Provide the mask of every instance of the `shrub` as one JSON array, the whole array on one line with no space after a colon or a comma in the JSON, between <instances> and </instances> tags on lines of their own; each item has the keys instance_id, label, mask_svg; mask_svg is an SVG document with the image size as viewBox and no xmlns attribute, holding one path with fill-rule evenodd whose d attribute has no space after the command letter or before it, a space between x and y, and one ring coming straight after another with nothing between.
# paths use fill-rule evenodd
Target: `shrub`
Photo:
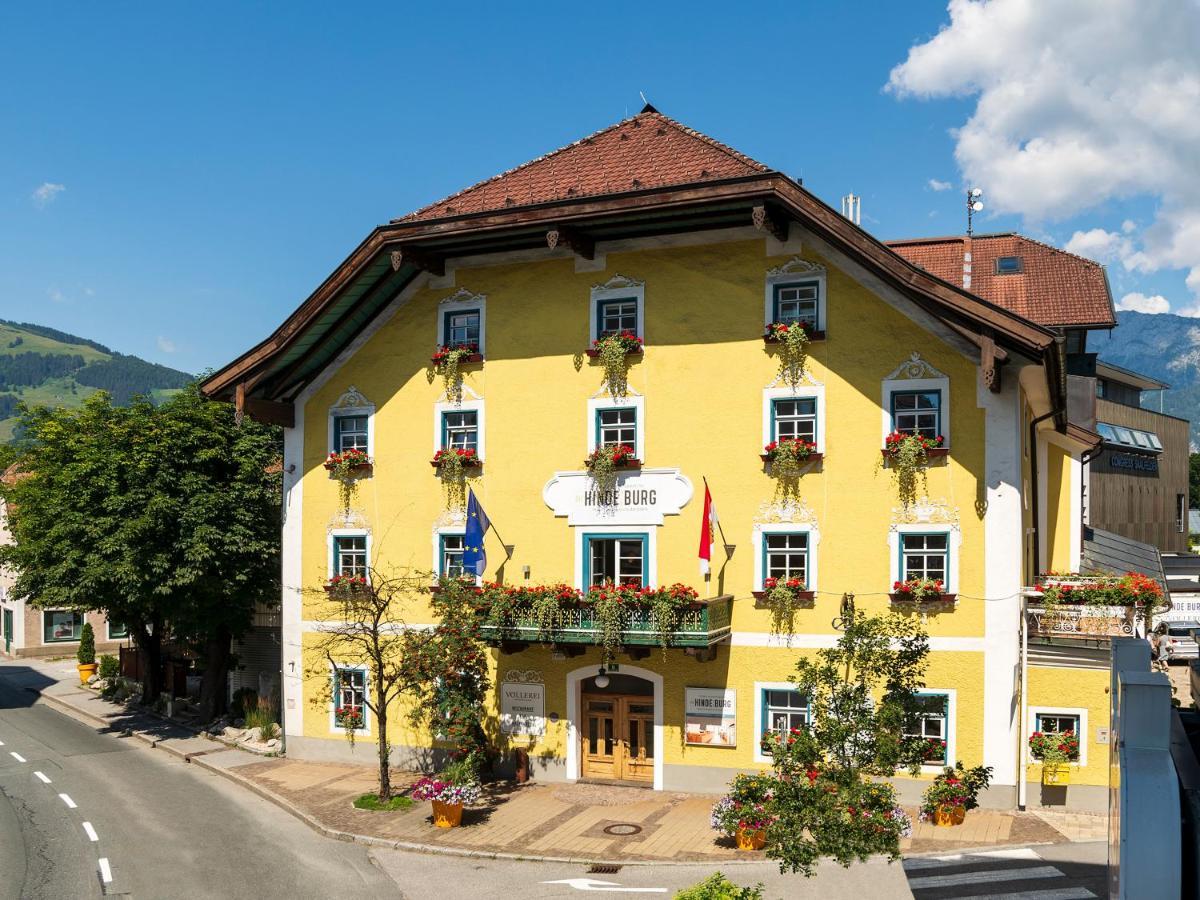
<instances>
[{"instance_id":1,"label":"shrub","mask_svg":"<svg viewBox=\"0 0 1200 900\"><path fill-rule=\"evenodd\" d=\"M81 630L80 643L77 653L77 658L80 665L89 665L96 663L94 636L94 632L92 626L89 622L85 622Z\"/></svg>"},{"instance_id":2,"label":"shrub","mask_svg":"<svg viewBox=\"0 0 1200 900\"><path fill-rule=\"evenodd\" d=\"M99 657L99 668L98 673L101 679L109 680L118 677L120 673L120 663L116 656L106 654Z\"/></svg>"},{"instance_id":3,"label":"shrub","mask_svg":"<svg viewBox=\"0 0 1200 900\"><path fill-rule=\"evenodd\" d=\"M763 887L761 883L752 888L737 886L719 871L703 881L679 892L675 896L675 900L763 900Z\"/></svg>"},{"instance_id":4,"label":"shrub","mask_svg":"<svg viewBox=\"0 0 1200 900\"><path fill-rule=\"evenodd\" d=\"M257 706L258 696L256 690L246 687L237 689L233 694L230 705L230 713L233 718L245 719L249 710Z\"/></svg>"},{"instance_id":5,"label":"shrub","mask_svg":"<svg viewBox=\"0 0 1200 900\"><path fill-rule=\"evenodd\" d=\"M977 797L980 791L986 789L990 782L992 771L992 767L978 766L966 769L960 761L953 767L947 766L926 789L924 793L920 816L922 820L931 821L940 807L962 807L968 811L978 806Z\"/></svg>"},{"instance_id":6,"label":"shrub","mask_svg":"<svg viewBox=\"0 0 1200 900\"><path fill-rule=\"evenodd\" d=\"M246 729L258 729L259 741L266 742L277 736L278 730L274 705L270 697L258 697L256 705L246 710L245 721Z\"/></svg>"}]
</instances>

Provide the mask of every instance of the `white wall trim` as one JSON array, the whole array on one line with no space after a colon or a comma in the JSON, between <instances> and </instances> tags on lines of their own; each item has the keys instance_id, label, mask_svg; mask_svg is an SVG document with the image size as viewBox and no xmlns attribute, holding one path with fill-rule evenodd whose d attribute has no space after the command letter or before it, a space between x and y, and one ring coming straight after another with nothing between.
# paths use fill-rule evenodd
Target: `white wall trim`
<instances>
[{"instance_id":1,"label":"white wall trim","mask_svg":"<svg viewBox=\"0 0 1200 900\"><path fill-rule=\"evenodd\" d=\"M1027 741L1036 729L1036 718L1038 714L1053 715L1074 715L1079 717L1079 730L1077 734L1079 742L1079 759L1070 763L1084 768L1087 764L1087 754L1088 744L1090 740L1087 708L1040 706L1029 706L1027 712L1026 733L1024 737ZM1037 762L1030 753L1029 759L1033 764Z\"/></svg>"},{"instance_id":2,"label":"white wall trim","mask_svg":"<svg viewBox=\"0 0 1200 900\"><path fill-rule=\"evenodd\" d=\"M882 417L881 447L883 447L883 439L895 430L892 412L892 395L898 392L939 390L941 399L940 421L944 447L951 447L951 430L950 379L944 375L937 377L897 379L885 378L882 383L881 413Z\"/></svg>"},{"instance_id":3,"label":"white wall trim","mask_svg":"<svg viewBox=\"0 0 1200 900\"><path fill-rule=\"evenodd\" d=\"M827 329L827 280L825 266L806 260L797 255L781 265L768 270L765 280L764 317L764 331L774 320L774 295L777 286L810 283L816 283L818 287L816 329L822 331Z\"/></svg>"},{"instance_id":4,"label":"white wall trim","mask_svg":"<svg viewBox=\"0 0 1200 900\"><path fill-rule=\"evenodd\" d=\"M1069 474L1070 478L1070 520L1069 525L1070 545L1069 549L1070 571L1079 572L1082 560L1083 520L1083 494L1086 476L1080 453L1073 451L1070 454Z\"/></svg>"},{"instance_id":5,"label":"white wall trim","mask_svg":"<svg viewBox=\"0 0 1200 900\"><path fill-rule=\"evenodd\" d=\"M281 698L283 730L288 735L302 735L304 713L302 635L303 598L302 589L304 581L302 563L305 404L298 402L294 405L295 427L284 429L282 530L281 553L281 663L282 667Z\"/></svg>"},{"instance_id":6,"label":"white wall trim","mask_svg":"<svg viewBox=\"0 0 1200 900\"><path fill-rule=\"evenodd\" d=\"M763 523L755 524L752 530L752 545L754 557L754 590L762 591L765 577L763 553L764 543L764 535L786 533L804 533L808 535L808 574L806 585L808 590L818 590L819 576L818 556L821 537L819 528L816 523L807 522L803 523Z\"/></svg>"},{"instance_id":7,"label":"white wall trim","mask_svg":"<svg viewBox=\"0 0 1200 900\"><path fill-rule=\"evenodd\" d=\"M589 345L597 339L597 309L599 302L605 300L631 298L636 300L637 314L637 335L645 341L645 282L618 273L602 284L593 284L590 291L589 312Z\"/></svg>"},{"instance_id":8,"label":"white wall trim","mask_svg":"<svg viewBox=\"0 0 1200 900\"><path fill-rule=\"evenodd\" d=\"M957 691L951 688L926 687L915 691L919 695L947 695L946 734L946 765L954 766L957 759ZM933 764L922 764L922 772L933 774L940 774L945 766Z\"/></svg>"},{"instance_id":9,"label":"white wall trim","mask_svg":"<svg viewBox=\"0 0 1200 900\"><path fill-rule=\"evenodd\" d=\"M762 410L762 442L763 446L771 442L772 408L775 399L805 399L812 398L816 400L816 441L818 453L825 453L826 427L826 398L824 385L811 385L813 386L783 387L768 387L763 389Z\"/></svg>"},{"instance_id":10,"label":"white wall trim","mask_svg":"<svg viewBox=\"0 0 1200 900\"><path fill-rule=\"evenodd\" d=\"M582 590L588 589L583 583L584 543L584 535L611 534L646 535L645 586L650 587L657 587L657 527L608 525L578 525L573 527L573 537L575 554L574 567L574 585Z\"/></svg>"},{"instance_id":11,"label":"white wall trim","mask_svg":"<svg viewBox=\"0 0 1200 900\"><path fill-rule=\"evenodd\" d=\"M890 590L895 581L899 580L900 564L900 537L904 534L934 534L949 533L946 593L958 593L959 573L962 538L961 529L957 523L927 524L894 524L888 533L889 557L889 575L886 586Z\"/></svg>"},{"instance_id":12,"label":"white wall trim","mask_svg":"<svg viewBox=\"0 0 1200 900\"><path fill-rule=\"evenodd\" d=\"M473 293L465 288L460 288L452 294L439 300L437 307L437 347L443 346L446 340L445 331L445 318L448 313L473 309L479 309L479 353L486 357L486 295Z\"/></svg>"},{"instance_id":13,"label":"white wall trim","mask_svg":"<svg viewBox=\"0 0 1200 900\"><path fill-rule=\"evenodd\" d=\"M442 419L443 413L450 412L477 411L477 455L481 461L486 461L486 437L485 404L483 399L464 400L458 402L448 401L439 401L434 404L433 415L433 449L435 453L442 448Z\"/></svg>"},{"instance_id":14,"label":"white wall trim","mask_svg":"<svg viewBox=\"0 0 1200 900\"><path fill-rule=\"evenodd\" d=\"M335 452L336 448L336 436L335 421L338 417L367 416L367 455L373 458L375 453L375 418L376 406L365 398L352 384L329 409L327 419L327 453Z\"/></svg>"},{"instance_id":15,"label":"white wall trim","mask_svg":"<svg viewBox=\"0 0 1200 900\"><path fill-rule=\"evenodd\" d=\"M465 525L449 525L435 528L432 534L432 566L431 571L434 575L434 582L440 576L441 558L441 540L444 535L465 535Z\"/></svg>"},{"instance_id":16,"label":"white wall trim","mask_svg":"<svg viewBox=\"0 0 1200 900\"><path fill-rule=\"evenodd\" d=\"M566 678L567 702L567 780L573 782L581 778L580 742L581 682L597 673L598 665L592 664L568 672ZM655 748L653 788L658 791L663 789L664 730L663 725L663 675L621 662L620 674L637 676L653 684L654 710L654 744Z\"/></svg>"},{"instance_id":17,"label":"white wall trim","mask_svg":"<svg viewBox=\"0 0 1200 900\"><path fill-rule=\"evenodd\" d=\"M823 649L836 647L840 634L808 634L798 633L790 636L773 634L766 632L734 631L731 636L731 645L737 647L754 647L790 650L799 649ZM981 637L942 637L934 636L929 638L930 650L935 651L960 652L983 652L986 647L986 639ZM822 603L822 599L818 597L817 604Z\"/></svg>"},{"instance_id":18,"label":"white wall trim","mask_svg":"<svg viewBox=\"0 0 1200 900\"><path fill-rule=\"evenodd\" d=\"M372 545L372 539L370 531L362 528L335 528L329 530L327 541L327 578L332 578L335 573L335 556L336 550L335 539L341 537L365 537L366 563L369 570L373 564Z\"/></svg>"},{"instance_id":19,"label":"white wall trim","mask_svg":"<svg viewBox=\"0 0 1200 900\"><path fill-rule=\"evenodd\" d=\"M646 458L646 429L645 400L644 396L630 394L623 397L604 396L588 399L587 404L587 443L584 456L589 455L597 446L598 436L596 423L597 413L601 410L631 407L636 410L636 428L637 458L644 462Z\"/></svg>"}]
</instances>

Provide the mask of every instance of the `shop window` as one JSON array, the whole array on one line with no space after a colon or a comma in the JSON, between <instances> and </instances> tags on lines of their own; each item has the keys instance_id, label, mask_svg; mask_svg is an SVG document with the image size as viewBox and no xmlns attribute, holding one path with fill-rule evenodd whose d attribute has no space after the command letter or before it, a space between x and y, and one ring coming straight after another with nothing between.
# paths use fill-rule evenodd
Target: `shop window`
<instances>
[{"instance_id":1,"label":"shop window","mask_svg":"<svg viewBox=\"0 0 1200 900\"><path fill-rule=\"evenodd\" d=\"M355 449L368 453L368 417L364 415L334 416L334 449L338 452Z\"/></svg>"},{"instance_id":2,"label":"shop window","mask_svg":"<svg viewBox=\"0 0 1200 900\"><path fill-rule=\"evenodd\" d=\"M447 411L442 413L442 448L449 448L479 450L478 410L462 410L460 411Z\"/></svg>"},{"instance_id":3,"label":"shop window","mask_svg":"<svg viewBox=\"0 0 1200 900\"><path fill-rule=\"evenodd\" d=\"M773 311L773 321L788 324L805 323L814 331L820 330L819 318L820 282L815 280L800 283L782 284L774 284Z\"/></svg>"},{"instance_id":4,"label":"shop window","mask_svg":"<svg viewBox=\"0 0 1200 900\"><path fill-rule=\"evenodd\" d=\"M465 538L464 534L440 534L439 539L439 561L438 574L445 578L459 578L466 574L463 564L464 542Z\"/></svg>"},{"instance_id":5,"label":"shop window","mask_svg":"<svg viewBox=\"0 0 1200 900\"><path fill-rule=\"evenodd\" d=\"M481 315L479 309L448 310L444 313L443 330L443 344L452 347L466 345L473 345L478 348L480 344L481 324Z\"/></svg>"},{"instance_id":6,"label":"shop window","mask_svg":"<svg viewBox=\"0 0 1200 900\"><path fill-rule=\"evenodd\" d=\"M917 434L932 439L942 434L941 423L941 391L896 391L891 394L893 430L909 434Z\"/></svg>"},{"instance_id":7,"label":"shop window","mask_svg":"<svg viewBox=\"0 0 1200 900\"><path fill-rule=\"evenodd\" d=\"M793 729L805 729L811 721L811 712L809 699L799 691L780 687L762 687L759 695L760 717L758 724L759 732L756 742L760 759L769 755L764 743L765 737L771 733L783 735L788 733Z\"/></svg>"},{"instance_id":8,"label":"shop window","mask_svg":"<svg viewBox=\"0 0 1200 900\"><path fill-rule=\"evenodd\" d=\"M638 316L638 300L634 297L598 300L596 304L596 327L597 339L624 332L629 332L635 335L640 335Z\"/></svg>"},{"instance_id":9,"label":"shop window","mask_svg":"<svg viewBox=\"0 0 1200 900\"><path fill-rule=\"evenodd\" d=\"M922 579L941 580L949 591L949 535L945 533L900 534L900 565L899 580Z\"/></svg>"},{"instance_id":10,"label":"shop window","mask_svg":"<svg viewBox=\"0 0 1200 900\"><path fill-rule=\"evenodd\" d=\"M639 453L637 438L637 409L632 407L597 409L596 414L596 445L626 445L633 449L635 458Z\"/></svg>"},{"instance_id":11,"label":"shop window","mask_svg":"<svg viewBox=\"0 0 1200 900\"><path fill-rule=\"evenodd\" d=\"M585 536L584 583L585 588L610 582L623 585L640 586L647 584L647 566L646 539L645 535L606 536Z\"/></svg>"},{"instance_id":12,"label":"shop window","mask_svg":"<svg viewBox=\"0 0 1200 900\"><path fill-rule=\"evenodd\" d=\"M808 581L809 535L805 532L765 533L763 540L763 570L766 578L785 579L797 578L806 585Z\"/></svg>"},{"instance_id":13,"label":"shop window","mask_svg":"<svg viewBox=\"0 0 1200 900\"><path fill-rule=\"evenodd\" d=\"M333 713L334 727L346 730L349 723L356 723L355 731L362 732L366 730L368 710L365 703L367 684L366 673L364 669L352 667L336 667L333 674L333 690L334 708Z\"/></svg>"},{"instance_id":14,"label":"shop window","mask_svg":"<svg viewBox=\"0 0 1200 900\"><path fill-rule=\"evenodd\" d=\"M798 439L817 444L817 399L813 397L785 399L778 398L772 401L772 440Z\"/></svg>"},{"instance_id":15,"label":"shop window","mask_svg":"<svg viewBox=\"0 0 1200 900\"><path fill-rule=\"evenodd\" d=\"M367 576L367 539L365 535L351 535L333 537L334 547L334 575Z\"/></svg>"},{"instance_id":16,"label":"shop window","mask_svg":"<svg viewBox=\"0 0 1200 900\"><path fill-rule=\"evenodd\" d=\"M68 642L79 641L84 618L82 613L76 611L54 610L44 610L43 615L43 643Z\"/></svg>"},{"instance_id":17,"label":"shop window","mask_svg":"<svg viewBox=\"0 0 1200 900\"><path fill-rule=\"evenodd\" d=\"M922 693L917 696L917 711L905 728L905 736L923 741L923 762L928 765L943 766L948 764L949 718L949 695L934 693Z\"/></svg>"}]
</instances>

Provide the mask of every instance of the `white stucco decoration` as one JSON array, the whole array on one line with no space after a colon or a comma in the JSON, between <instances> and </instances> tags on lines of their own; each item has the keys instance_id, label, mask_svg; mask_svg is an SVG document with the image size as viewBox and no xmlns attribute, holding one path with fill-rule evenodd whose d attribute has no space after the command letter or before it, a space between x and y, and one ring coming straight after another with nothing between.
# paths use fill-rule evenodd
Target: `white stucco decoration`
<instances>
[{"instance_id":1,"label":"white stucco decoration","mask_svg":"<svg viewBox=\"0 0 1200 900\"><path fill-rule=\"evenodd\" d=\"M666 515L678 515L694 494L692 482L675 468L657 468L618 472L613 490L601 493L589 472L557 472L543 488L543 500L556 516L566 516L569 525L615 525L619 526L662 525Z\"/></svg>"},{"instance_id":2,"label":"white stucco decoration","mask_svg":"<svg viewBox=\"0 0 1200 900\"><path fill-rule=\"evenodd\" d=\"M927 496L908 507L893 507L891 518L891 530L895 531L900 526L912 524L932 524L949 525L956 531L960 526L959 508L949 505L945 500L932 500Z\"/></svg>"},{"instance_id":3,"label":"white stucco decoration","mask_svg":"<svg viewBox=\"0 0 1200 900\"><path fill-rule=\"evenodd\" d=\"M919 351L912 351L909 359L904 361L895 369L885 377L885 381L943 378L949 377L921 358Z\"/></svg>"}]
</instances>

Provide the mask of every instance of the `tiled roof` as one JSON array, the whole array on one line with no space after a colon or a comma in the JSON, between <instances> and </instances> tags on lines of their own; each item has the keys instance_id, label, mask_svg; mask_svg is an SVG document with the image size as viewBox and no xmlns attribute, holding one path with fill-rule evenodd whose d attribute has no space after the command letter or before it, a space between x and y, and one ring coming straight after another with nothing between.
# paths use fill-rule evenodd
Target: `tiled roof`
<instances>
[{"instance_id":1,"label":"tiled roof","mask_svg":"<svg viewBox=\"0 0 1200 900\"><path fill-rule=\"evenodd\" d=\"M638 114L555 151L479 183L395 221L405 222L500 210L563 199L695 183L754 175L770 171L768 167L705 135L684 126L648 106Z\"/></svg>"},{"instance_id":2,"label":"tiled roof","mask_svg":"<svg viewBox=\"0 0 1200 900\"><path fill-rule=\"evenodd\" d=\"M1099 325L1112 327L1116 324L1110 291L1103 267L1095 262L1015 233L976 235L971 239L972 265L971 293L1043 326ZM961 286L965 237L949 237L888 241L888 246L907 259L945 281ZM1021 260L1022 271L1018 274L996 274L996 259L1014 256Z\"/></svg>"}]
</instances>

